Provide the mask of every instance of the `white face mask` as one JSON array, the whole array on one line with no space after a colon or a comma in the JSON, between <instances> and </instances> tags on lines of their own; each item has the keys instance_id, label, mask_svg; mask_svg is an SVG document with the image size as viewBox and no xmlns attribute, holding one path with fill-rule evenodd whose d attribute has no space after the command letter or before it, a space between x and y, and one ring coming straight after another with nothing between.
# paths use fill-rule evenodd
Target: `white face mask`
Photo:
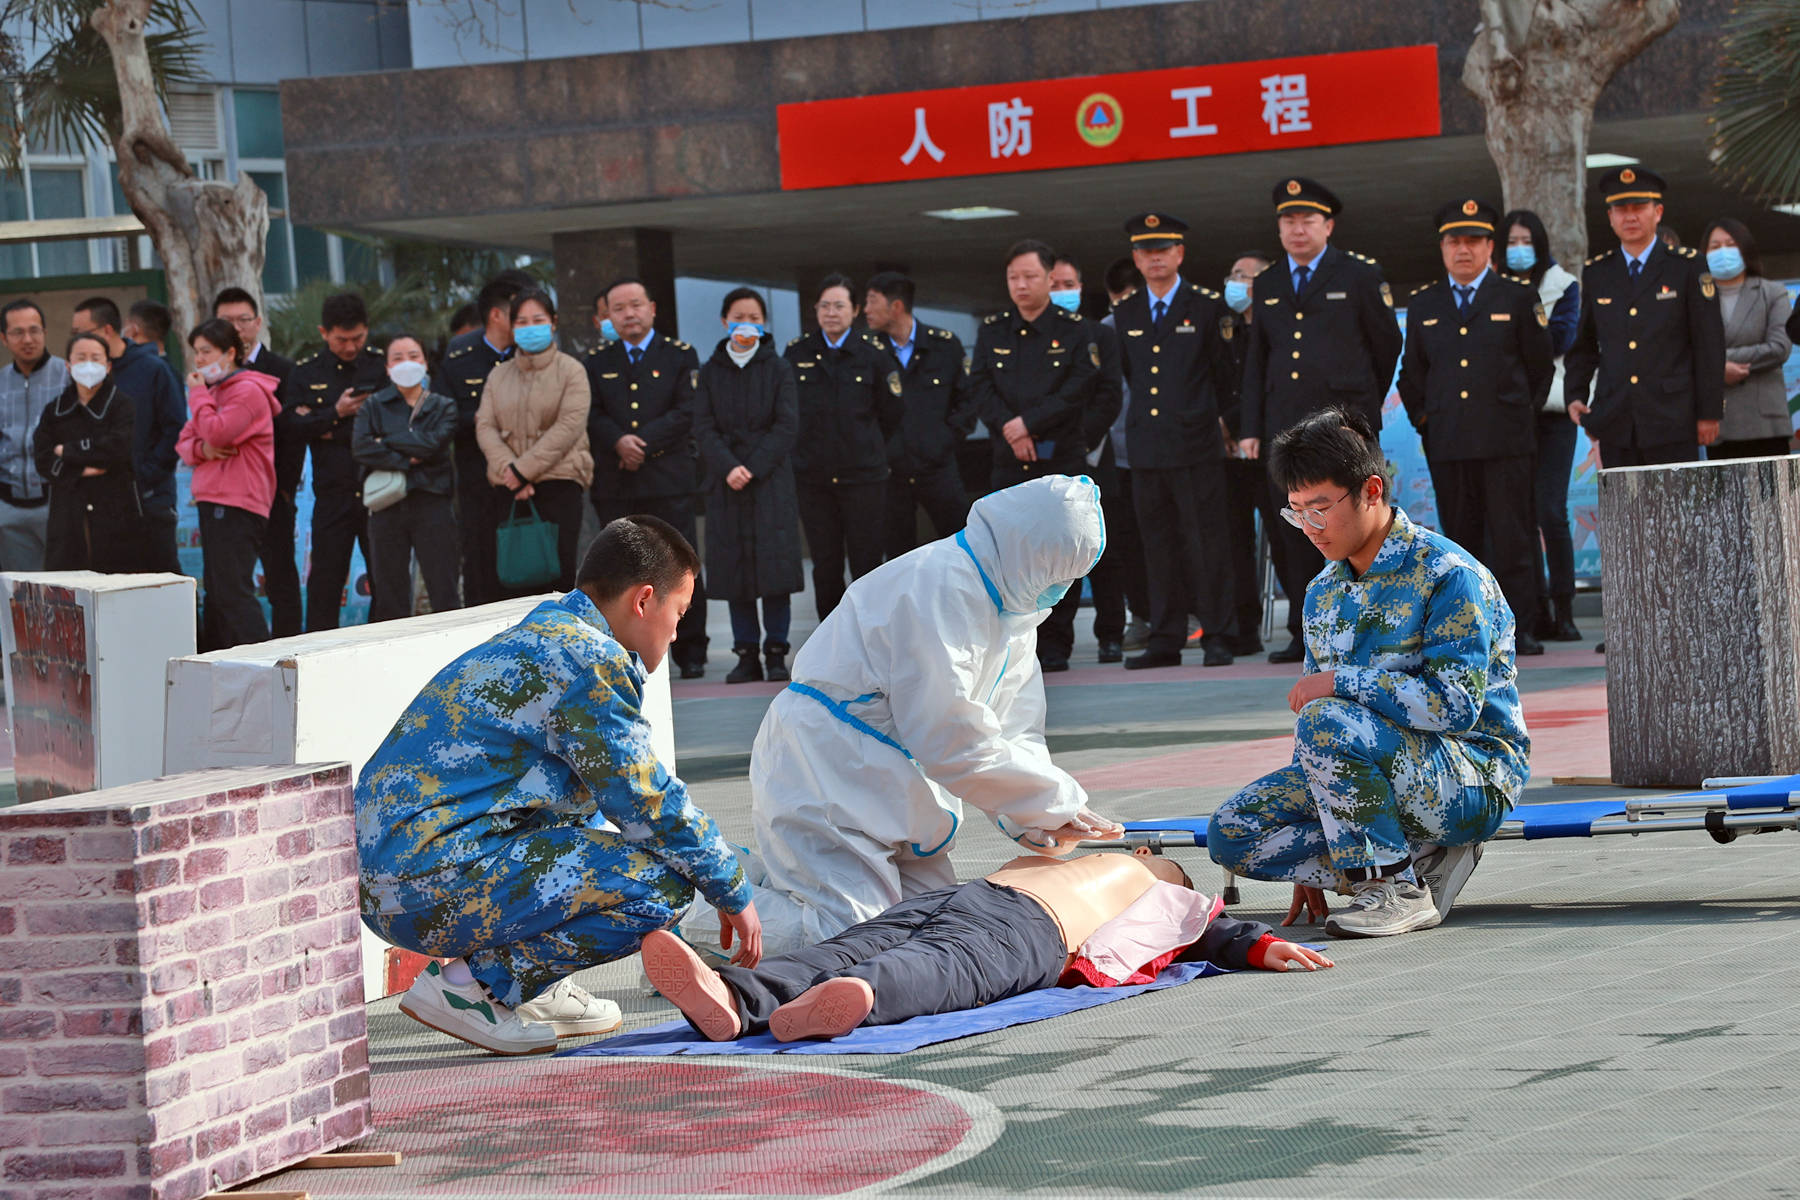
<instances>
[{"instance_id":1,"label":"white face mask","mask_svg":"<svg viewBox=\"0 0 1800 1200\"><path fill-rule=\"evenodd\" d=\"M221 360L215 360L198 368L198 372L204 382L209 384L217 382L227 374L229 369L226 363Z\"/></svg>"},{"instance_id":2,"label":"white face mask","mask_svg":"<svg viewBox=\"0 0 1800 1200\"><path fill-rule=\"evenodd\" d=\"M387 374L392 383L398 388L407 389L418 386L424 381L427 372L425 363L407 360L396 363L389 367Z\"/></svg>"},{"instance_id":3,"label":"white face mask","mask_svg":"<svg viewBox=\"0 0 1800 1200\"><path fill-rule=\"evenodd\" d=\"M105 364L88 361L72 364L69 368L69 374L79 386L91 389L96 387L106 378L108 370Z\"/></svg>"}]
</instances>

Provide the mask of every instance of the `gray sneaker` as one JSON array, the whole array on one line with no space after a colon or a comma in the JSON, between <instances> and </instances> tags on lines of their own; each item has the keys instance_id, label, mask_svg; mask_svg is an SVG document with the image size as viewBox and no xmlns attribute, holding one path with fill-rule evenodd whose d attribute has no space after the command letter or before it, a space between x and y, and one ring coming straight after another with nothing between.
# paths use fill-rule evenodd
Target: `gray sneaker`
<instances>
[{"instance_id":1,"label":"gray sneaker","mask_svg":"<svg viewBox=\"0 0 1800 1200\"><path fill-rule=\"evenodd\" d=\"M1329 916L1325 924L1326 933L1336 937L1384 937L1430 928L1440 923L1442 918L1427 887L1393 878L1381 877L1356 883L1349 906Z\"/></svg>"},{"instance_id":2,"label":"gray sneaker","mask_svg":"<svg viewBox=\"0 0 1800 1200\"><path fill-rule=\"evenodd\" d=\"M1415 869L1429 890L1441 917L1447 918L1460 892L1480 860L1482 849L1481 843L1454 846L1428 846L1424 854L1415 858Z\"/></svg>"},{"instance_id":3,"label":"gray sneaker","mask_svg":"<svg viewBox=\"0 0 1800 1200\"><path fill-rule=\"evenodd\" d=\"M1125 628L1122 639L1122 651L1128 654L1143 653L1148 647L1150 627L1149 622L1139 619L1133 619Z\"/></svg>"}]
</instances>

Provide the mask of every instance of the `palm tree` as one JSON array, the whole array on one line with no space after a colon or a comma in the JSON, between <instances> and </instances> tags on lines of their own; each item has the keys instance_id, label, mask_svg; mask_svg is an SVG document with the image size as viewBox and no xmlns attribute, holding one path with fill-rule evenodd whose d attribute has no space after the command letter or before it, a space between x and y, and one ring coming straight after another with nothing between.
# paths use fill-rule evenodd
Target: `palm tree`
<instances>
[{"instance_id":1,"label":"palm tree","mask_svg":"<svg viewBox=\"0 0 1800 1200\"><path fill-rule=\"evenodd\" d=\"M1716 88L1713 139L1715 168L1751 193L1776 204L1800 201L1800 7L1791 0L1741 0L1722 38L1723 58Z\"/></svg>"},{"instance_id":2,"label":"palm tree","mask_svg":"<svg viewBox=\"0 0 1800 1200\"><path fill-rule=\"evenodd\" d=\"M268 220L267 198L245 172L235 184L198 179L172 137L163 110L168 87L202 83L198 17L189 0L0 0L0 29L28 31L27 42L0 35L0 69L16 97L0 117L0 169L16 170L26 142L80 146L102 138L115 149L121 189L134 214L143 222L162 261L178 329L185 334L210 311L210 298L227 285L245 286L259 296Z\"/></svg>"}]
</instances>

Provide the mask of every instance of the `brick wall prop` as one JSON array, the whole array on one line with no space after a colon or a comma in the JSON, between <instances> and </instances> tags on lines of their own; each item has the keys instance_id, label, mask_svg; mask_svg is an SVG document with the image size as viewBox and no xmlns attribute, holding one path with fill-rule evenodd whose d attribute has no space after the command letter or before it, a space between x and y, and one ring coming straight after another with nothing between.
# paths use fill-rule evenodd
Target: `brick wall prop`
<instances>
[{"instance_id":1,"label":"brick wall prop","mask_svg":"<svg viewBox=\"0 0 1800 1200\"><path fill-rule=\"evenodd\" d=\"M10 1200L191 1200L356 1141L372 1130L359 938L357 866L349 769L341 764L212 770L0 810L0 1195Z\"/></svg>"}]
</instances>

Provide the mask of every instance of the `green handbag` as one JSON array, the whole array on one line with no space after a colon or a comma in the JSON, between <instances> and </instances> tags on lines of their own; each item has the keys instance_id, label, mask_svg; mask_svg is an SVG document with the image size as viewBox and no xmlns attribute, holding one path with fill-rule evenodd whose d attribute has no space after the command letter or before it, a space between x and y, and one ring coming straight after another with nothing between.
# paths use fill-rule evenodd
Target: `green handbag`
<instances>
[{"instance_id":1,"label":"green handbag","mask_svg":"<svg viewBox=\"0 0 1800 1200\"><path fill-rule=\"evenodd\" d=\"M520 517L518 502L513 503L506 519L498 526L496 542L497 576L502 587L515 592L549 587L557 583L561 575L558 547L558 530L555 524L541 518L533 501L524 501L529 511L528 516Z\"/></svg>"}]
</instances>

